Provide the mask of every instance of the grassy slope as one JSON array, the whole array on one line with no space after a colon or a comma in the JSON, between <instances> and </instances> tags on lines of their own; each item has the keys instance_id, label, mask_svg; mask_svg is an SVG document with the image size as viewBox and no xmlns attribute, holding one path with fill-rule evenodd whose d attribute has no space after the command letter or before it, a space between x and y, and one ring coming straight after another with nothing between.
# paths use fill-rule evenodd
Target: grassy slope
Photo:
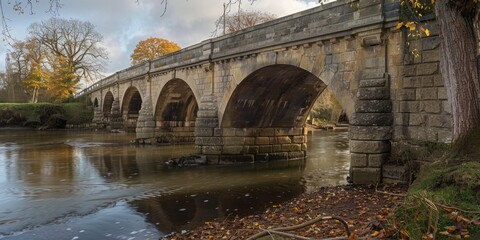
<instances>
[{"instance_id":1,"label":"grassy slope","mask_svg":"<svg viewBox=\"0 0 480 240\"><path fill-rule=\"evenodd\" d=\"M24 126L27 121L32 122L37 122L41 125L45 123L51 115L56 115L67 120L67 124L77 124L90 123L94 113L82 103L73 102L71 103L58 104L44 103L0 103L0 121L6 122L13 118L8 125L11 126Z\"/></svg>"}]
</instances>

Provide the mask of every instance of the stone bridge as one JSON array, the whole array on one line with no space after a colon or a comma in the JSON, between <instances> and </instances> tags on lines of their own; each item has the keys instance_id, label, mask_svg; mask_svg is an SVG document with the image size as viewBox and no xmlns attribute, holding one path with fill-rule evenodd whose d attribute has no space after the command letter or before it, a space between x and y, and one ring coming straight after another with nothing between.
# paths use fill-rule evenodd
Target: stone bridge
<instances>
[{"instance_id":1,"label":"stone bridge","mask_svg":"<svg viewBox=\"0 0 480 240\"><path fill-rule=\"evenodd\" d=\"M333 3L314 8L223 36L207 40L179 51L118 72L94 84L82 92L91 98L95 106L94 122L112 129L124 128L135 130L137 138L147 142L160 141L194 142L199 154L206 155L209 163L253 162L305 158L307 143L305 123L308 114L318 96L327 88L332 91L344 109L350 121L351 179L354 183L371 183L389 179L389 173L383 173L387 163L400 161L402 154L424 154L423 143L427 141L448 142L451 132L450 108L438 67L439 55L437 30L432 26L432 36L421 39L409 39L404 32L395 28L399 17L398 0L340 0ZM412 49L417 50L415 56L411 55Z\"/></svg>"}]
</instances>

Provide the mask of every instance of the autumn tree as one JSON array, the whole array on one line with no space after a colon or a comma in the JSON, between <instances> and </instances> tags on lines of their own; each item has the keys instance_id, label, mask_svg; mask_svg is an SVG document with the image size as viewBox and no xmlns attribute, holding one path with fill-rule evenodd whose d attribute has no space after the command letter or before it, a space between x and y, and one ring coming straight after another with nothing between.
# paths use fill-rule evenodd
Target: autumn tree
<instances>
[{"instance_id":1,"label":"autumn tree","mask_svg":"<svg viewBox=\"0 0 480 240\"><path fill-rule=\"evenodd\" d=\"M476 131L480 125L480 99L479 54L478 50L479 36L479 21L480 9L478 0L401 0L401 4L404 14L404 18L399 26L406 26L411 31L423 34L429 35L428 27L422 26L420 18L430 11L434 12L440 31L441 49L440 51L441 55L440 68L445 84L449 99L452 105L453 129L453 145L455 151L462 151L469 148L469 139Z\"/></svg>"},{"instance_id":2,"label":"autumn tree","mask_svg":"<svg viewBox=\"0 0 480 240\"><path fill-rule=\"evenodd\" d=\"M151 37L147 39L139 42L136 46L131 56L131 64L134 65L142 63L151 59L171 53L177 51L181 49L177 43L161 38Z\"/></svg>"},{"instance_id":3,"label":"autumn tree","mask_svg":"<svg viewBox=\"0 0 480 240\"><path fill-rule=\"evenodd\" d=\"M74 94L81 80L90 82L101 77L101 72L104 68L107 57L107 51L99 45L103 39L102 35L95 31L93 24L73 19L68 20L56 18L50 18L49 20L39 23L35 23L30 26L29 31L31 41L38 43L45 53L47 63L45 68L50 73L37 71L36 75L32 75L32 80L41 77L46 77L47 88L50 90L56 89L52 95L55 96L55 100L60 101ZM40 67L40 65L32 66L33 67Z\"/></svg>"},{"instance_id":4,"label":"autumn tree","mask_svg":"<svg viewBox=\"0 0 480 240\"><path fill-rule=\"evenodd\" d=\"M233 13L229 14L226 12L224 16L220 17L216 22L217 30L223 29L224 34L233 32L241 30L248 27L254 26L258 24L264 23L275 19L277 17L274 15L269 13L257 11L247 11L240 9Z\"/></svg>"}]
</instances>

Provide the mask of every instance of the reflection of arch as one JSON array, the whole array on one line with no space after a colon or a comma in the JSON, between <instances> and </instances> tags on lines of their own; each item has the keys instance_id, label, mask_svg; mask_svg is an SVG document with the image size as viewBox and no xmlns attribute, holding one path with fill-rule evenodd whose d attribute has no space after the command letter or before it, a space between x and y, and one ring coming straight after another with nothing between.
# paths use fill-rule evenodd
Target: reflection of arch
<instances>
[{"instance_id":1,"label":"reflection of arch","mask_svg":"<svg viewBox=\"0 0 480 240\"><path fill-rule=\"evenodd\" d=\"M142 99L140 94L137 88L132 86L127 89L122 102L122 117L127 128L136 128L136 124L139 114L139 112L142 106Z\"/></svg>"},{"instance_id":2,"label":"reflection of arch","mask_svg":"<svg viewBox=\"0 0 480 240\"><path fill-rule=\"evenodd\" d=\"M155 120L158 126L165 128L174 127L190 126L191 123L195 121L198 109L198 105L192 90L182 79L173 79L166 84L162 90L157 101L155 111Z\"/></svg>"},{"instance_id":3,"label":"reflection of arch","mask_svg":"<svg viewBox=\"0 0 480 240\"><path fill-rule=\"evenodd\" d=\"M104 117L109 117L111 116L111 112L114 99L114 97L111 91L108 91L105 96L104 98L103 105L103 111Z\"/></svg>"},{"instance_id":4,"label":"reflection of arch","mask_svg":"<svg viewBox=\"0 0 480 240\"><path fill-rule=\"evenodd\" d=\"M93 105L95 109L96 108L99 106L99 105L97 97L96 99L95 97Z\"/></svg>"},{"instance_id":5,"label":"reflection of arch","mask_svg":"<svg viewBox=\"0 0 480 240\"><path fill-rule=\"evenodd\" d=\"M229 100L223 116L222 127L232 127L236 128L243 127L302 127L310 110L318 96L322 93L326 86L319 78L303 69L289 65L283 65L279 64L265 67L258 70L246 77L238 86L233 93Z\"/></svg>"}]
</instances>

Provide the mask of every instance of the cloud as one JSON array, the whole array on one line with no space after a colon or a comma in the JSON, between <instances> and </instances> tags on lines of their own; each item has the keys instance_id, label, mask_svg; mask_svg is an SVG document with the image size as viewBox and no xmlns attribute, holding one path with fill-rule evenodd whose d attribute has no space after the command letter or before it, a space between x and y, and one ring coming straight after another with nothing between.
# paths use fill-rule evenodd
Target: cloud
<instances>
[{"instance_id":1,"label":"cloud","mask_svg":"<svg viewBox=\"0 0 480 240\"><path fill-rule=\"evenodd\" d=\"M164 7L159 0L142 0L138 3L134 0L93 0L71 1L63 0L63 5L59 12L61 18L73 18L91 22L96 26L96 30L104 36L103 46L109 51L109 63L106 74L110 74L130 66L130 55L138 42L152 36L164 38L176 42L182 47L186 47L210 38L211 34L215 29L215 22L223 13L223 0L169 0L166 13L162 16ZM268 12L280 17L313 7L318 5L318 0L257 0L251 5L247 0L243 0L242 9L255 10ZM32 23L46 20L53 15L44 12L48 8L47 1L41 1L35 5L35 15L18 15L7 5L6 15L12 20L10 24L14 30L13 34L19 39L25 38L28 26ZM0 49L0 54L5 54L7 46L3 45ZM0 68L4 69L4 58L0 58Z\"/></svg>"}]
</instances>

